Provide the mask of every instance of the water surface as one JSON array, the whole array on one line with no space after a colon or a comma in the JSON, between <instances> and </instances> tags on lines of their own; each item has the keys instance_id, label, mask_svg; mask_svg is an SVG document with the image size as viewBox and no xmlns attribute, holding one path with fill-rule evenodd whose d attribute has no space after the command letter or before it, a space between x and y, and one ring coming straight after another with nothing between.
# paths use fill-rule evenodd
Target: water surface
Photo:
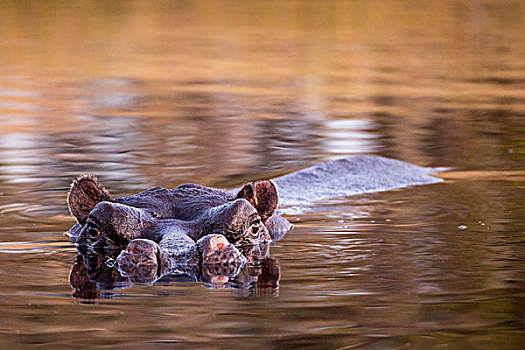
<instances>
[{"instance_id":1,"label":"water surface","mask_svg":"<svg viewBox=\"0 0 525 350\"><path fill-rule=\"evenodd\" d=\"M176 345L183 348L321 348L479 348L521 349L525 343L525 163L525 21L525 5L520 1L395 1L341 2L337 1L185 2L134 2L81 1L73 3L10 1L0 3L0 277L0 338L4 347L106 347L149 348ZM97 287L91 295L78 295L68 281L78 253L63 234L74 224L65 203L68 186L78 174L95 173L114 195L127 195L155 185L172 187L187 181L230 189L250 180L275 177L319 162L355 154L377 154L425 166L451 168L441 175L445 183L318 202L314 211L287 215L296 228L271 248L272 270L280 277L275 285L167 281L148 286Z\"/></svg>"}]
</instances>

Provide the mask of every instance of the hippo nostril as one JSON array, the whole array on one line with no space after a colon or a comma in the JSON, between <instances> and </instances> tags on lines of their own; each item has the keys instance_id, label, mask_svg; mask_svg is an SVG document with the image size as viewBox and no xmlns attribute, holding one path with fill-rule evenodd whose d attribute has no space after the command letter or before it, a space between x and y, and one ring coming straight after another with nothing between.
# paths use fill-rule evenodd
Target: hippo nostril
<instances>
[{"instance_id":1,"label":"hippo nostril","mask_svg":"<svg viewBox=\"0 0 525 350\"><path fill-rule=\"evenodd\" d=\"M210 245L212 250L222 250L228 247L230 244L227 240L227 239L222 236L218 235L215 235L210 241Z\"/></svg>"}]
</instances>

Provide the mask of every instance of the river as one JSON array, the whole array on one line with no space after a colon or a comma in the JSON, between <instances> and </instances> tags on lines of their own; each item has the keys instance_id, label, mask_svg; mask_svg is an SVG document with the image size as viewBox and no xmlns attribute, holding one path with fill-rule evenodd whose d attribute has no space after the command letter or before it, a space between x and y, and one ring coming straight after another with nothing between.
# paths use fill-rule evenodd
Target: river
<instances>
[{"instance_id":1,"label":"river","mask_svg":"<svg viewBox=\"0 0 525 350\"><path fill-rule=\"evenodd\" d=\"M525 342L525 2L516 0L428 1L235 1L123 2L82 0L73 2L38 1L4 1L0 3L0 331L1 348L125 348L254 349L353 349L523 349ZM289 211L287 217L296 227L271 248L268 283L241 284L230 281L211 283L182 279L157 282L153 285L108 285L94 281L88 294L74 288L69 277L78 253L64 234L74 223L65 203L70 182L80 174L93 173L117 196L129 195L152 186L174 187L186 182L231 189L251 180L278 176L324 161L359 154L376 154L423 166L444 168L442 183L316 202L310 211Z\"/></svg>"}]
</instances>

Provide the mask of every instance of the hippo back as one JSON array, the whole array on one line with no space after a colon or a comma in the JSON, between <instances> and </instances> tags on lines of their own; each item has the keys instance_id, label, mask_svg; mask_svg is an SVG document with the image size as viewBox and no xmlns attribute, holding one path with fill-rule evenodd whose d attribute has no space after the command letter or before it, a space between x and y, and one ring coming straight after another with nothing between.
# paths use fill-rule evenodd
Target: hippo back
<instances>
[{"instance_id":1,"label":"hippo back","mask_svg":"<svg viewBox=\"0 0 525 350\"><path fill-rule=\"evenodd\" d=\"M431 184L440 182L444 180L429 175L437 169L421 167L397 160L376 156L353 156L345 158L327 162L286 175L277 178L272 180L278 185L280 206L300 206L324 199L375 192L416 185Z\"/></svg>"}]
</instances>

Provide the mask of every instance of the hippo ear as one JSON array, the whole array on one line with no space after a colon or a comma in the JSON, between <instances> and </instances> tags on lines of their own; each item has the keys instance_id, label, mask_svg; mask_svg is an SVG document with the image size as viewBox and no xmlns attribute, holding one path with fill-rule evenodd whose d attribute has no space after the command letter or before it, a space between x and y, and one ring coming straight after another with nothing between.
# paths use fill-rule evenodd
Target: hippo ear
<instances>
[{"instance_id":1,"label":"hippo ear","mask_svg":"<svg viewBox=\"0 0 525 350\"><path fill-rule=\"evenodd\" d=\"M98 181L96 177L91 175L84 175L73 181L67 199L68 206L71 213L76 219L79 224L83 225L89 214L92 210L99 202L112 200L108 192Z\"/></svg>"},{"instance_id":2,"label":"hippo ear","mask_svg":"<svg viewBox=\"0 0 525 350\"><path fill-rule=\"evenodd\" d=\"M260 180L245 185L236 196L236 198L243 198L250 202L254 208L256 208L263 222L266 222L276 211L278 204L278 195L277 188L274 182L270 180Z\"/></svg>"}]
</instances>

